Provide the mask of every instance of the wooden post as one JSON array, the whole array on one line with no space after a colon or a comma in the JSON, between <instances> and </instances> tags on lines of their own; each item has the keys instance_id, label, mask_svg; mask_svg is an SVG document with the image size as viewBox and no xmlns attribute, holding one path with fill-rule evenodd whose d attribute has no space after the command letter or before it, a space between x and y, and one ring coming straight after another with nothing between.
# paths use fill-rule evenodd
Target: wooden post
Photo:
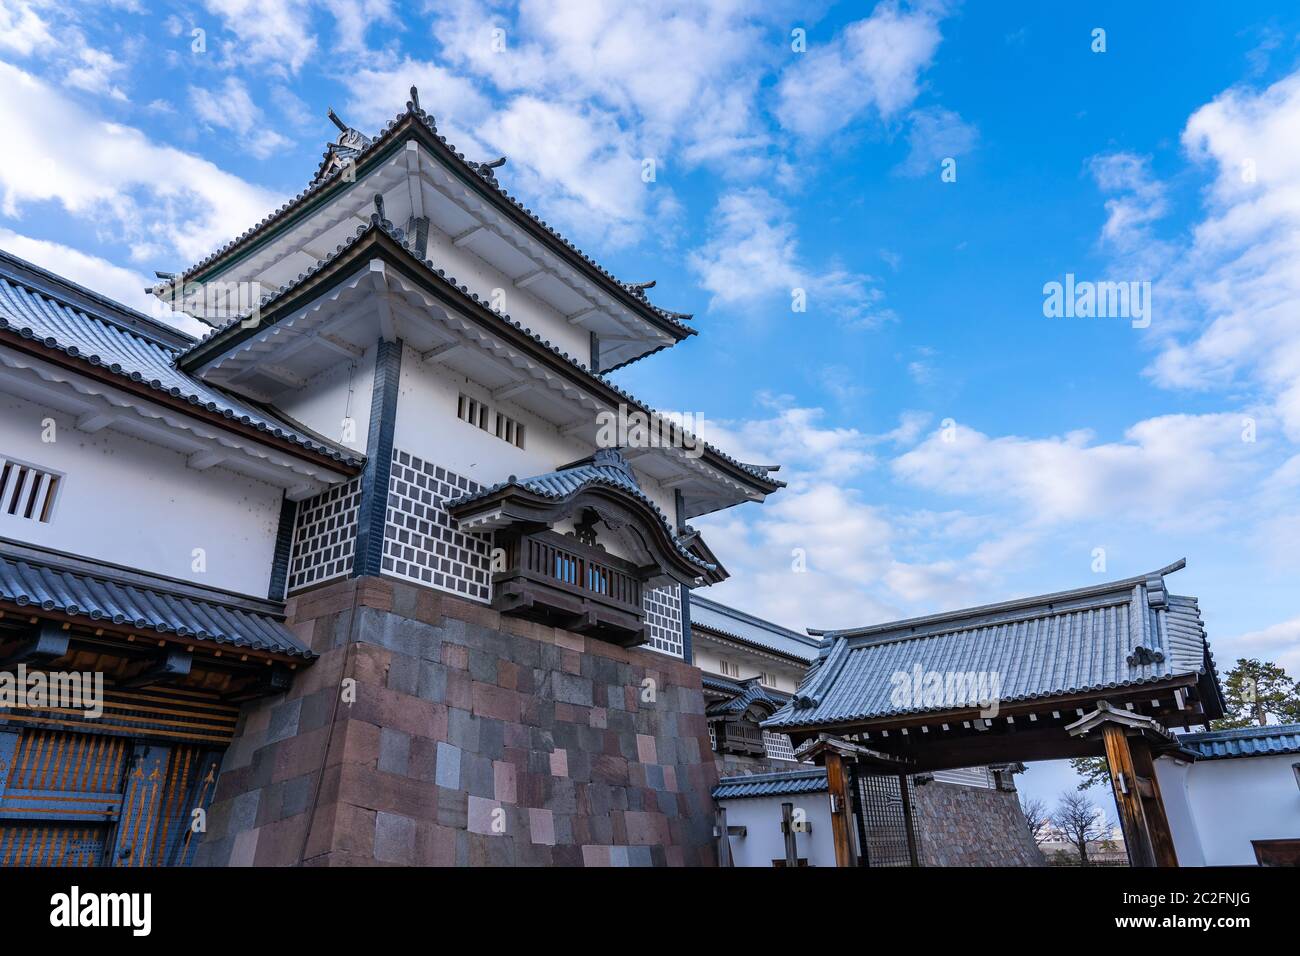
<instances>
[{"instance_id":1,"label":"wooden post","mask_svg":"<svg viewBox=\"0 0 1300 956\"><path fill-rule=\"evenodd\" d=\"M908 779L905 773L898 776L910 863L914 867L920 867L918 846Z\"/></svg>"},{"instance_id":2,"label":"wooden post","mask_svg":"<svg viewBox=\"0 0 1300 956\"><path fill-rule=\"evenodd\" d=\"M793 811L794 807L792 803L782 803L782 829L783 833L787 868L798 868L798 860L796 836L793 826Z\"/></svg>"},{"instance_id":3,"label":"wooden post","mask_svg":"<svg viewBox=\"0 0 1300 956\"><path fill-rule=\"evenodd\" d=\"M733 867L733 862L729 842L729 834L725 806L719 806L717 811L716 820L717 835L719 840L718 857L718 867Z\"/></svg>"},{"instance_id":4,"label":"wooden post","mask_svg":"<svg viewBox=\"0 0 1300 956\"><path fill-rule=\"evenodd\" d=\"M1138 783L1138 788L1152 845L1155 865L1159 867L1178 867L1178 862L1171 830L1165 810L1148 741L1140 736L1130 739L1130 749Z\"/></svg>"},{"instance_id":5,"label":"wooden post","mask_svg":"<svg viewBox=\"0 0 1300 956\"><path fill-rule=\"evenodd\" d=\"M1124 728L1117 724L1108 722L1101 727L1112 785L1130 864L1134 867L1153 867L1156 863L1139 790L1132 754Z\"/></svg>"},{"instance_id":6,"label":"wooden post","mask_svg":"<svg viewBox=\"0 0 1300 956\"><path fill-rule=\"evenodd\" d=\"M832 750L827 750L825 760L831 805L831 818L833 842L837 867L852 867L856 865L849 817L850 807L846 782L846 775L842 755Z\"/></svg>"}]
</instances>

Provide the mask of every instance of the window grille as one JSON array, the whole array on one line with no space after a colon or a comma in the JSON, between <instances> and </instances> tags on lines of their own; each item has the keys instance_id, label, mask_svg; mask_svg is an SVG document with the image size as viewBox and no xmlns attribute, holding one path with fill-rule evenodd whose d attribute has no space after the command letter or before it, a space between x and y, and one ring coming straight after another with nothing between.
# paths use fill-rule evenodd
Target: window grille
<instances>
[{"instance_id":1,"label":"window grille","mask_svg":"<svg viewBox=\"0 0 1300 956\"><path fill-rule=\"evenodd\" d=\"M520 423L497 411L495 436L522 449L524 445L524 426Z\"/></svg>"},{"instance_id":2,"label":"window grille","mask_svg":"<svg viewBox=\"0 0 1300 956\"><path fill-rule=\"evenodd\" d=\"M485 404L473 398L462 393L459 397L458 404L458 417L463 421L486 431L488 410Z\"/></svg>"},{"instance_id":3,"label":"window grille","mask_svg":"<svg viewBox=\"0 0 1300 956\"><path fill-rule=\"evenodd\" d=\"M769 759L794 761L795 757L792 742L788 735L763 731L763 740L767 756Z\"/></svg>"},{"instance_id":4,"label":"window grille","mask_svg":"<svg viewBox=\"0 0 1300 956\"><path fill-rule=\"evenodd\" d=\"M0 458L0 514L43 523L50 523L63 476L13 459Z\"/></svg>"}]
</instances>

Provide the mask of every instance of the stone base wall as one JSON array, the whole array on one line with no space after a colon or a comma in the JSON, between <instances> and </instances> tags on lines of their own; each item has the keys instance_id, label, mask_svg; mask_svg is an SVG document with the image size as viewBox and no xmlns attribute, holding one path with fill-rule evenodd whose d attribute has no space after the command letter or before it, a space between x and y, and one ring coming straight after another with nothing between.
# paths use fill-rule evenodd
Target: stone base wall
<instances>
[{"instance_id":1,"label":"stone base wall","mask_svg":"<svg viewBox=\"0 0 1300 956\"><path fill-rule=\"evenodd\" d=\"M290 599L289 626L321 657L298 674L289 693L247 705L223 766L197 862L208 865L714 865L712 789L717 782L698 668L649 650L629 649L507 616L459 597L383 577L336 581Z\"/></svg>"},{"instance_id":2,"label":"stone base wall","mask_svg":"<svg viewBox=\"0 0 1300 956\"><path fill-rule=\"evenodd\" d=\"M1043 866L1045 862L1030 834L1015 792L933 782L914 787L913 809L921 839L921 853L923 866Z\"/></svg>"}]
</instances>

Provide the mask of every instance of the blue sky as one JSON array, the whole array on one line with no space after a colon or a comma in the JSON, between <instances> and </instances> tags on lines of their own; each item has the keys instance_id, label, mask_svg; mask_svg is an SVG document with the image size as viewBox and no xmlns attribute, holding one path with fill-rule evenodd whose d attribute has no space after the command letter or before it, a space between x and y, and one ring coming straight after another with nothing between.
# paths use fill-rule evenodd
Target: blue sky
<instances>
[{"instance_id":1,"label":"blue sky","mask_svg":"<svg viewBox=\"0 0 1300 956\"><path fill-rule=\"evenodd\" d=\"M1286 4L1180 4L1176 18L1154 4L896 3L500 3L313 0L65 3L0 0L0 245L138 306L151 271L182 269L305 187L328 138L327 105L368 133L400 110L412 82L444 131L472 158L510 156L500 180L626 281L657 279L656 303L695 314L700 337L618 373L621 384L660 407L705 415L707 435L744 459L782 463L790 487L767 503L699 521L734 575L714 595L798 628L861 624L1142 573L1187 556L1175 589L1199 596L1220 664L1246 654L1279 660L1300 674L1300 245L1300 15ZM1065 277L1152 283L1152 324L1140 330L1123 318L1045 318L1042 286ZM1035 768L1025 787L1050 797L1066 783L1062 774ZM807 312L791 311L793 289L806 291ZM943 160L955 160L956 182L942 180ZM807 572L791 570L796 548L806 554ZM654 182L641 181L646 158L656 161Z\"/></svg>"}]
</instances>

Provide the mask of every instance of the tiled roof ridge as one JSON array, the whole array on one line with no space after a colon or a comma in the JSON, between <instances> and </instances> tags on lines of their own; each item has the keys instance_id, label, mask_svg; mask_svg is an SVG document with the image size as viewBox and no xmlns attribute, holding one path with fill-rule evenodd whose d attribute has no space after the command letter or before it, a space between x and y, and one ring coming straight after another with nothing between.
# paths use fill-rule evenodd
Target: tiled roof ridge
<instances>
[{"instance_id":1,"label":"tiled roof ridge","mask_svg":"<svg viewBox=\"0 0 1300 956\"><path fill-rule=\"evenodd\" d=\"M1041 609L1056 613L1054 605L1074 600L1098 599L1099 604L1128 603L1132 598L1120 598L1125 591L1131 593L1134 587L1146 588L1151 579L1163 577L1185 567L1186 559L1180 559L1157 571L1108 582L1073 589L966 608L860 627L828 630L808 629L810 635L826 639L853 638L879 636L882 643L930 637L943 634L947 630L965 630L961 622L1002 612ZM904 629L951 623L951 628L886 637L892 632ZM1085 606L1059 608L1060 613L1070 613L1089 609ZM1180 600L1195 603L1196 599L1178 596ZM990 626L1009 622L989 622Z\"/></svg>"},{"instance_id":2,"label":"tiled roof ridge","mask_svg":"<svg viewBox=\"0 0 1300 956\"><path fill-rule=\"evenodd\" d=\"M1190 733L1177 734L1177 739L1182 742L1200 742L1216 740L1245 739L1300 734L1300 723L1256 725L1239 728L1228 728Z\"/></svg>"},{"instance_id":3,"label":"tiled roof ridge","mask_svg":"<svg viewBox=\"0 0 1300 956\"><path fill-rule=\"evenodd\" d=\"M493 175L485 175L479 167L484 165L471 162L438 132L433 116L419 106L416 91L412 86L413 99L406 102L406 109L397 115L351 157L354 166L386 144L386 137L408 118L415 120L473 174L493 187L496 192L602 276L640 300L665 321L687 335L697 334L697 330L683 324L682 320L693 318L692 314L675 312L652 305L642 290L634 291L643 284L624 282L608 271L501 186ZM306 188L238 236L179 274L174 281L181 282L214 263L269 226L283 218L343 174L343 169L336 169L321 178L316 178ZM328 161L332 150L326 149L319 172Z\"/></svg>"},{"instance_id":4,"label":"tiled roof ridge","mask_svg":"<svg viewBox=\"0 0 1300 956\"><path fill-rule=\"evenodd\" d=\"M733 615L750 623L779 632L783 636L796 640L812 648L818 648L821 643L820 639L803 634L718 601L693 594L691 594L691 602L725 614ZM705 623L703 627L715 630L721 630ZM733 634L741 640L748 640Z\"/></svg>"},{"instance_id":5,"label":"tiled roof ridge","mask_svg":"<svg viewBox=\"0 0 1300 956\"><path fill-rule=\"evenodd\" d=\"M264 612L250 610L220 599L186 595L169 588L162 581L155 585L119 579L104 571L65 567L59 564L0 552L0 572L9 566L21 575L37 578L49 594L45 580L51 578L66 592L94 604L95 597L85 585L91 581L118 604L123 594L133 604L157 611L153 620L144 617L130 618L120 612L108 616L96 607L84 607L75 601L54 600L48 597L38 603L41 609L98 622L107 621L117 625L228 645L272 651L305 658L316 657L311 651L299 644L275 617ZM247 638L233 639L200 623L198 627L175 626L165 620L167 614L175 614L175 608L164 607L160 612L158 598L181 604L185 609L211 607L237 617L247 617L282 632L278 638L288 646L262 647ZM0 597L25 607L33 603L30 595L11 589L10 585L20 582L9 574L0 574ZM76 588L69 586L69 580L80 584Z\"/></svg>"},{"instance_id":6,"label":"tiled roof ridge","mask_svg":"<svg viewBox=\"0 0 1300 956\"><path fill-rule=\"evenodd\" d=\"M719 777L719 784L743 782L755 783L778 782L793 779L815 778L825 776L827 770L823 767L812 767L781 771L775 771L751 774L742 774Z\"/></svg>"},{"instance_id":7,"label":"tiled roof ridge","mask_svg":"<svg viewBox=\"0 0 1300 956\"><path fill-rule=\"evenodd\" d=\"M195 337L181 329L162 322L138 310L0 248L0 278L21 285L30 291L53 300L65 307L80 313L86 313L84 305L76 300L80 295L109 310L120 313L132 321L125 322L112 315L100 314L95 317L101 321L108 322L126 332L174 351L178 350L181 346L159 340L159 336L170 336L193 341ZM24 272L49 285L38 287L31 284ZM138 328L134 323L145 323L145 329ZM19 274L10 274L8 270L16 270Z\"/></svg>"},{"instance_id":8,"label":"tiled roof ridge","mask_svg":"<svg viewBox=\"0 0 1300 956\"><path fill-rule=\"evenodd\" d=\"M367 224L358 226L352 237L339 244L334 251L263 299L257 308L264 311L272 307L306 281L329 266L373 230L394 240L412 261L427 269L432 275L530 338L578 371L595 379L630 404L649 415L662 417L661 413L606 378L604 374L596 372L510 316L509 312L499 312L491 308L488 302L446 273L445 269L436 267L430 259L420 259L407 242L404 230L376 213L372 213ZM705 448L726 462L761 480L783 487L786 483L768 476L766 471L738 460L682 429L683 434L696 439ZM246 315L237 315L220 328L215 328L176 357L178 364L213 339L245 320Z\"/></svg>"},{"instance_id":9,"label":"tiled roof ridge","mask_svg":"<svg viewBox=\"0 0 1300 956\"><path fill-rule=\"evenodd\" d=\"M119 362L106 360L97 353L85 353L75 345L65 345L53 336L40 337L29 325L21 325L0 313L0 329L11 331L23 338L110 372L176 399L183 399L192 405L325 456L333 460L357 465L364 459L355 453L314 438L254 418L200 397L197 392L186 392L176 386L167 387L157 378L149 379L138 370L127 371ZM70 310L77 317L87 321L104 322L103 318L89 314L82 308L58 301L44 292L4 277L3 280L36 296ZM181 352L163 343L142 336L113 322L107 322L111 326L165 352L174 368ZM189 379L189 375L177 367L176 371ZM206 385L215 391L222 392L214 386ZM249 401L240 397L240 403Z\"/></svg>"}]
</instances>

